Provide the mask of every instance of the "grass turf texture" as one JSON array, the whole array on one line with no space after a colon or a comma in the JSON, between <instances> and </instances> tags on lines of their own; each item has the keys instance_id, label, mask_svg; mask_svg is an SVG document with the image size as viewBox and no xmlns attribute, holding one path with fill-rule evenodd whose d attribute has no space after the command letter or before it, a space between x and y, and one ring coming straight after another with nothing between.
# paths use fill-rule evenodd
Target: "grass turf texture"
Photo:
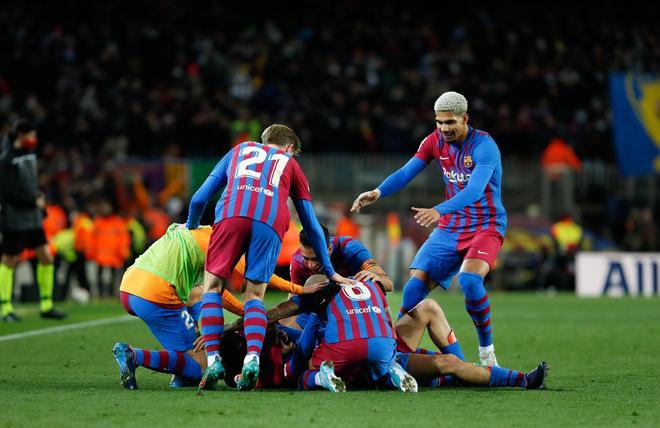
<instances>
[{"instance_id":1,"label":"grass turf texture","mask_svg":"<svg viewBox=\"0 0 660 428\"><path fill-rule=\"evenodd\" d=\"M424 389L415 395L386 391L361 391L335 395L326 392L268 391L241 393L223 390L196 396L193 389L171 390L168 385L169 376L139 368L137 374L139 390L130 392L119 385L118 371L110 350L116 341L123 341L143 348L158 349L158 344L142 322L131 321L8 341L0 342L0 426L93 426L106 425L139 426L207 426L213 424L228 427L260 426L293 428L300 426L427 426L431 424L450 426L553 426L561 425L654 426L660 425L658 349L660 338L660 299L597 299L581 300L567 294L552 297L529 294L493 294L491 298L497 356L503 366L527 371L544 359L550 363L550 377L545 391L525 391L514 389L460 388ZM458 294L436 292L431 295L439 300L456 332L468 359L477 360L476 335ZM71 304L58 306L71 314L68 323L125 314L119 304L107 302L82 307ZM36 307L18 306L19 314L25 317L22 324L0 324L0 336L25 330L60 325L56 322L39 320ZM270 293L266 306L271 307L282 295ZM399 307L400 295L394 294L390 299L392 309ZM426 337L424 345L431 346Z\"/></svg>"}]
</instances>

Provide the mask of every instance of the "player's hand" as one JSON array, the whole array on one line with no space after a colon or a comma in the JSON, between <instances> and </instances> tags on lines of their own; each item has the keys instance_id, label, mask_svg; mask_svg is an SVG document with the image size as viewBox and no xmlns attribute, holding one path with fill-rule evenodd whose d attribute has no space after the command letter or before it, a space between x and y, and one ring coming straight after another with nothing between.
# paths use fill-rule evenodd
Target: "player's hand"
<instances>
[{"instance_id":1,"label":"player's hand","mask_svg":"<svg viewBox=\"0 0 660 428\"><path fill-rule=\"evenodd\" d=\"M194 344L193 352L197 353L201 352L205 350L205 344L203 338L203 336L199 336L194 342L193 344Z\"/></svg>"},{"instance_id":2,"label":"player's hand","mask_svg":"<svg viewBox=\"0 0 660 428\"><path fill-rule=\"evenodd\" d=\"M308 294L312 294L324 288L328 285L329 281L325 281L313 285L305 286L302 289L302 293L303 295Z\"/></svg>"},{"instance_id":3,"label":"player's hand","mask_svg":"<svg viewBox=\"0 0 660 428\"><path fill-rule=\"evenodd\" d=\"M342 276L337 273L334 273L329 279L339 284L350 285L354 285L357 281L355 280L346 278Z\"/></svg>"},{"instance_id":4,"label":"player's hand","mask_svg":"<svg viewBox=\"0 0 660 428\"><path fill-rule=\"evenodd\" d=\"M351 211L360 213L360 209L373 203L380 198L381 193L379 189L375 189L370 191L364 192L359 195L354 202L352 206Z\"/></svg>"},{"instance_id":5,"label":"player's hand","mask_svg":"<svg viewBox=\"0 0 660 428\"><path fill-rule=\"evenodd\" d=\"M425 227L433 225L437 223L440 217L440 213L434 208L420 208L412 207L412 210L417 212L414 217L416 219L417 223Z\"/></svg>"},{"instance_id":6,"label":"player's hand","mask_svg":"<svg viewBox=\"0 0 660 428\"><path fill-rule=\"evenodd\" d=\"M369 270L363 270L359 272L354 276L355 280L360 281L370 281L375 282L379 280L380 276L376 273Z\"/></svg>"}]
</instances>

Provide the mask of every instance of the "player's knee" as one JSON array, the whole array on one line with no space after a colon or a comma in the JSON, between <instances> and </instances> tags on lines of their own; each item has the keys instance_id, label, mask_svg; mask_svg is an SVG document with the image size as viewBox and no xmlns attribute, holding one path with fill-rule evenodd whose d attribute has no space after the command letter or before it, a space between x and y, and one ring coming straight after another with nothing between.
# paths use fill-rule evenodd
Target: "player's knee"
<instances>
[{"instance_id":1,"label":"player's knee","mask_svg":"<svg viewBox=\"0 0 660 428\"><path fill-rule=\"evenodd\" d=\"M446 319L443 311L439 304L433 299L425 299L419 303L418 308L421 311L430 318L435 319Z\"/></svg>"},{"instance_id":2,"label":"player's knee","mask_svg":"<svg viewBox=\"0 0 660 428\"><path fill-rule=\"evenodd\" d=\"M458 276L458 281L462 289L464 294L467 295L472 291L477 290L483 287L483 277L477 274L468 272L461 272Z\"/></svg>"},{"instance_id":3,"label":"player's knee","mask_svg":"<svg viewBox=\"0 0 660 428\"><path fill-rule=\"evenodd\" d=\"M411 269L410 272L410 276L418 279L428 284L429 280L428 274L424 271L419 269Z\"/></svg>"}]
</instances>

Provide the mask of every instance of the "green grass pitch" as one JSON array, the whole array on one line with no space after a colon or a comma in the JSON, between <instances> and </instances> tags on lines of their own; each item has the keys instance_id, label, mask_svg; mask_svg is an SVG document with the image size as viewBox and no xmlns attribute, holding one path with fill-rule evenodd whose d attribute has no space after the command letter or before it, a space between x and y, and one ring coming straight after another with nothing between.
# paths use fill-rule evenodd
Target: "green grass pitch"
<instances>
[{"instance_id":1,"label":"green grass pitch","mask_svg":"<svg viewBox=\"0 0 660 428\"><path fill-rule=\"evenodd\" d=\"M135 426L308 427L313 425L338 427L455 426L660 426L660 299L578 299L571 295L492 294L494 332L498 358L504 367L528 370L544 359L550 363L550 376L545 391L525 391L513 389L462 388L424 389L415 395L386 391L350 392L339 396L324 392L266 391L245 393L223 390L196 395L193 389L171 390L168 386L169 376L138 369L138 391L128 391L121 387L111 349L116 340L147 348L158 348L156 341L141 322L133 320L0 342L0 427L29 426ZM435 292L461 342L467 358L474 361L477 357L476 335L463 306L461 295ZM68 323L112 317L125 314L119 304L107 302L82 307L71 304L60 306L71 313ZM55 322L39 320L35 306L19 306L19 313L25 317L22 324L0 324L0 336L59 325ZM398 308L401 295L394 294L390 299L392 308ZM267 304L272 305L284 296L270 293Z\"/></svg>"}]
</instances>

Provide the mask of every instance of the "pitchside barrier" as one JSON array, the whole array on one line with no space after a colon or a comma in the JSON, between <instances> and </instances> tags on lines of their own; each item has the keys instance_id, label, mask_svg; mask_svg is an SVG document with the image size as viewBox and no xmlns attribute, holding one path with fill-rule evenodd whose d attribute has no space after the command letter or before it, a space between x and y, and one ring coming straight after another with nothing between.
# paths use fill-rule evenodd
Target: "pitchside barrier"
<instances>
[{"instance_id":1,"label":"pitchside barrier","mask_svg":"<svg viewBox=\"0 0 660 428\"><path fill-rule=\"evenodd\" d=\"M643 296L650 297L659 295L660 281L660 253L606 252L579 252L576 257L576 291L578 296L585 297L610 296L614 297L627 296Z\"/></svg>"}]
</instances>

